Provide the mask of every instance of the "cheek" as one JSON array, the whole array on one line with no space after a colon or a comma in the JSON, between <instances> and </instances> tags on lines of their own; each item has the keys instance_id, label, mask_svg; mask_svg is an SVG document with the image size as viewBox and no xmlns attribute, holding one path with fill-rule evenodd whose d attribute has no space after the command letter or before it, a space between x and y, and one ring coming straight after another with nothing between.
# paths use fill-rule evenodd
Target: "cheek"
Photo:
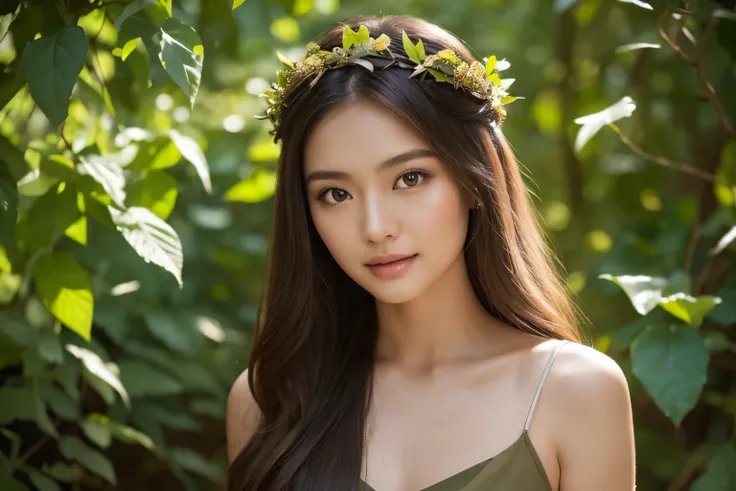
<instances>
[{"instance_id":1,"label":"cheek","mask_svg":"<svg viewBox=\"0 0 736 491\"><path fill-rule=\"evenodd\" d=\"M423 231L427 234L431 234L432 239L444 243L456 240L459 235L463 241L467 230L467 209L462 201L460 192L456 185L448 178L444 178L439 182L434 183L423 198L421 205L414 210L415 218L413 225L414 230Z\"/></svg>"},{"instance_id":2,"label":"cheek","mask_svg":"<svg viewBox=\"0 0 736 491\"><path fill-rule=\"evenodd\" d=\"M325 245L331 254L339 264L343 265L343 258L349 255L350 250L356 250L351 245L351 235L347 226L349 221L347 217L341 217L339 213L330 213L329 215L322 210L316 209L311 209L311 214L313 222L318 233Z\"/></svg>"}]
</instances>

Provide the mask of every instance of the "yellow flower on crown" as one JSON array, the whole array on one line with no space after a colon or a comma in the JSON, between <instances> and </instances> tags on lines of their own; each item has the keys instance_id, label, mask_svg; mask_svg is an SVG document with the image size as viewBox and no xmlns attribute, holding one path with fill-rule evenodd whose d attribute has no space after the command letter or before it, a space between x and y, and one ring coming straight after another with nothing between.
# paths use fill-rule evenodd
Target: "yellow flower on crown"
<instances>
[{"instance_id":1,"label":"yellow flower on crown","mask_svg":"<svg viewBox=\"0 0 736 491\"><path fill-rule=\"evenodd\" d=\"M461 63L462 59L451 49L443 49L437 53L437 57L441 59L449 62L453 64Z\"/></svg>"},{"instance_id":2,"label":"yellow flower on crown","mask_svg":"<svg viewBox=\"0 0 736 491\"><path fill-rule=\"evenodd\" d=\"M385 34L381 34L378 38L373 41L372 46L374 50L379 52L385 50L389 46L391 41L390 37Z\"/></svg>"}]
</instances>

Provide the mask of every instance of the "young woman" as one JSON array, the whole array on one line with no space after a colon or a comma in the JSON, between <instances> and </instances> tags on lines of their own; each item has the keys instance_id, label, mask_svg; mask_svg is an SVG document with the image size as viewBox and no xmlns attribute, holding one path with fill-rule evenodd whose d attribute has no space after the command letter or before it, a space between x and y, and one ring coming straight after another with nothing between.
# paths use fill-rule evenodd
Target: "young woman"
<instances>
[{"instance_id":1,"label":"young woman","mask_svg":"<svg viewBox=\"0 0 736 491\"><path fill-rule=\"evenodd\" d=\"M351 18L326 34L297 65L287 62L267 100L276 140L282 142L268 278L248 368L234 384L228 401L227 426L230 491L511 491L630 491L634 489L634 450L632 415L626 379L609 357L579 343L574 309L538 226L517 163L499 127L509 98L492 62L482 66L455 37L434 24L409 16Z\"/></svg>"}]
</instances>

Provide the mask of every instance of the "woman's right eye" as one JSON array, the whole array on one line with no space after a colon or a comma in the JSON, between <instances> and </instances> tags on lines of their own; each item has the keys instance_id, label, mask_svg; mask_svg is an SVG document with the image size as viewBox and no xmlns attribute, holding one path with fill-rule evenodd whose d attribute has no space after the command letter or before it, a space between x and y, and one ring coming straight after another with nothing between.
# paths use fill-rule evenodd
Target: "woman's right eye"
<instances>
[{"instance_id":1,"label":"woman's right eye","mask_svg":"<svg viewBox=\"0 0 736 491\"><path fill-rule=\"evenodd\" d=\"M323 201L329 204L336 204L343 201L347 200L350 196L348 192L342 189L338 188L327 188L320 192L318 196L318 200Z\"/></svg>"}]
</instances>

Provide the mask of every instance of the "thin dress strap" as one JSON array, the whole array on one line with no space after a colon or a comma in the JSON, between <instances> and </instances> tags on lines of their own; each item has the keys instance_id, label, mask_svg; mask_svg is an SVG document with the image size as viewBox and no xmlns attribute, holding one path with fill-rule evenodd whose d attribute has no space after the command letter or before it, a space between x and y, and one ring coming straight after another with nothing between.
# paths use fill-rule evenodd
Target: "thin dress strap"
<instances>
[{"instance_id":1,"label":"thin dress strap","mask_svg":"<svg viewBox=\"0 0 736 491\"><path fill-rule=\"evenodd\" d=\"M568 340L564 340L555 348L548 361L543 373L538 387L531 405L524 427L525 432L528 430L535 408L548 374L557 355L563 346L569 342Z\"/></svg>"}]
</instances>

